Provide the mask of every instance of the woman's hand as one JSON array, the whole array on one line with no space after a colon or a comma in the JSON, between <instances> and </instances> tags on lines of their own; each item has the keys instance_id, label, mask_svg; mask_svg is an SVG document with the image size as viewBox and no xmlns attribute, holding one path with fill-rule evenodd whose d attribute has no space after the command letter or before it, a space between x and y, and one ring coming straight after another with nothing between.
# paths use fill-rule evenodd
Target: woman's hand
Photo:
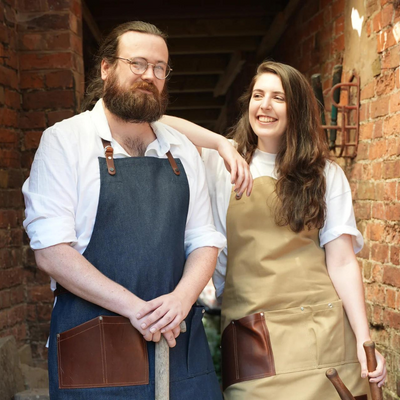
<instances>
[{"instance_id":1,"label":"woman's hand","mask_svg":"<svg viewBox=\"0 0 400 400\"><path fill-rule=\"evenodd\" d=\"M386 365L386 361L384 357L375 349L375 354L377 363L377 367L375 371L368 372L366 356L364 348L362 344L358 344L357 347L358 358L361 366L361 377L364 378L368 377L370 382L377 383L378 387L382 387L386 380L387 374Z\"/></svg>"},{"instance_id":2,"label":"woman's hand","mask_svg":"<svg viewBox=\"0 0 400 400\"><path fill-rule=\"evenodd\" d=\"M231 183L235 185L234 190L237 194L238 197L241 197L245 191L248 197L252 190L253 184L253 180L251 175L249 166L247 163L230 142L225 138L221 136L221 139L218 145L217 150L219 154L223 159L225 164L226 169L231 173Z\"/></svg>"}]
</instances>

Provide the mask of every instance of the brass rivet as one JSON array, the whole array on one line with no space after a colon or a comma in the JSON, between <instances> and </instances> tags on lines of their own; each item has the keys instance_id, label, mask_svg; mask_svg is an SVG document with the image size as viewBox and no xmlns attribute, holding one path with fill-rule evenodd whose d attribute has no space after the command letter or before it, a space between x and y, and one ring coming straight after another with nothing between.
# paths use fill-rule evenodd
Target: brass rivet
<instances>
[{"instance_id":1,"label":"brass rivet","mask_svg":"<svg viewBox=\"0 0 400 400\"><path fill-rule=\"evenodd\" d=\"M301 311L304 311L304 307L300 307Z\"/></svg>"},{"instance_id":2,"label":"brass rivet","mask_svg":"<svg viewBox=\"0 0 400 400\"><path fill-rule=\"evenodd\" d=\"M114 168L110 168L110 171L113 172L114 172Z\"/></svg>"}]
</instances>

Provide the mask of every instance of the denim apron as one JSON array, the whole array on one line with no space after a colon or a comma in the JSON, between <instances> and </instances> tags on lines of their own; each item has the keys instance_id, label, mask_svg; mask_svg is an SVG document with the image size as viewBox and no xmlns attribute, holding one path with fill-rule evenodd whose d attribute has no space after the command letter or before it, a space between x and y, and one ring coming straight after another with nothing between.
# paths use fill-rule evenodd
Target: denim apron
<instances>
[{"instance_id":1,"label":"denim apron","mask_svg":"<svg viewBox=\"0 0 400 400\"><path fill-rule=\"evenodd\" d=\"M175 160L181 175L175 174L168 159L160 159L152 157L134 157L114 160L116 173L111 175L105 159L99 157L100 179L100 191L98 208L93 233L83 256L105 275L126 288L145 301L172 292L182 277L185 262L184 239L189 200L189 189L188 182L181 160ZM68 292L59 295L52 314L49 349L50 396L52 400L68 400L155 399L154 374L155 343L146 341L149 364L149 384L117 387L59 389L57 355L57 335L99 316L115 314ZM197 400L222 399L202 323L203 309L194 305L186 318L187 331L178 335L176 347L170 349L170 400L186 399Z\"/></svg>"}]
</instances>

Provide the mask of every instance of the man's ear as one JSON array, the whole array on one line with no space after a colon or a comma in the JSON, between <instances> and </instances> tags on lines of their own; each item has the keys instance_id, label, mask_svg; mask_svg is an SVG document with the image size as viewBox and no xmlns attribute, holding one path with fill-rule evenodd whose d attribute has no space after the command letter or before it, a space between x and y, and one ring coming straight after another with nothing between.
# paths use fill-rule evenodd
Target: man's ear
<instances>
[{"instance_id":1,"label":"man's ear","mask_svg":"<svg viewBox=\"0 0 400 400\"><path fill-rule=\"evenodd\" d=\"M101 77L104 82L107 78L109 74L112 67L110 65L104 58L101 62Z\"/></svg>"}]
</instances>

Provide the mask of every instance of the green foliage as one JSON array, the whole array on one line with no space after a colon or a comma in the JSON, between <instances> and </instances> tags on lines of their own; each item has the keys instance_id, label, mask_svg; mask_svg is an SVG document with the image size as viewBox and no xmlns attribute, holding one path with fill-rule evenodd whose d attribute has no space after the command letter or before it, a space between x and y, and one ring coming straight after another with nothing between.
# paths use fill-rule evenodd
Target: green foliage
<instances>
[{"instance_id":1,"label":"green foliage","mask_svg":"<svg viewBox=\"0 0 400 400\"><path fill-rule=\"evenodd\" d=\"M219 381L221 384L221 354L220 341L221 337L220 330L220 315L211 315L206 313L203 319L203 323L207 337L209 346L213 361L215 369Z\"/></svg>"}]
</instances>

